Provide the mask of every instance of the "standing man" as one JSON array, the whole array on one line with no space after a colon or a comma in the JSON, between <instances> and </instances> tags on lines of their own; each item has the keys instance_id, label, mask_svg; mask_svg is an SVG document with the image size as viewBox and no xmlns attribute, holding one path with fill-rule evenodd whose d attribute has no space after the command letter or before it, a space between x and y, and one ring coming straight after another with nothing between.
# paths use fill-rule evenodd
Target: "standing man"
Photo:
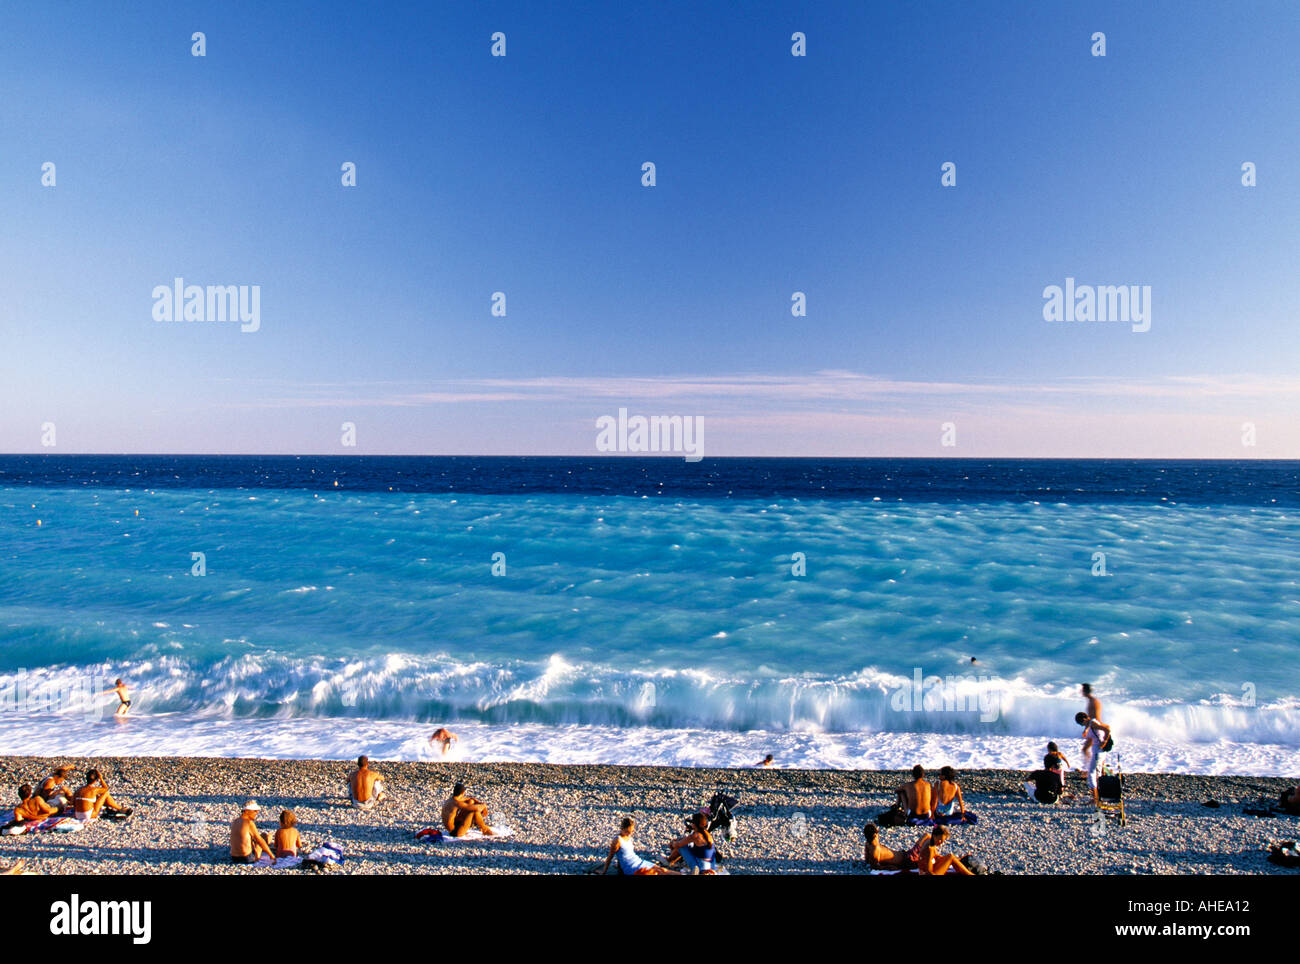
<instances>
[{"instance_id":1,"label":"standing man","mask_svg":"<svg viewBox=\"0 0 1300 964\"><path fill-rule=\"evenodd\" d=\"M1084 727L1083 735L1084 737L1083 752L1087 768L1087 784L1091 791L1094 806L1098 805L1099 800L1098 787L1098 771L1100 756L1111 737L1111 729L1108 725L1090 717L1081 711L1075 716L1076 723Z\"/></svg>"},{"instance_id":2,"label":"standing man","mask_svg":"<svg viewBox=\"0 0 1300 964\"><path fill-rule=\"evenodd\" d=\"M117 695L119 699L119 704L114 713L115 716L124 717L128 714L131 703L129 696L129 690L123 679L119 678L115 680L114 687L106 691Z\"/></svg>"},{"instance_id":3,"label":"standing man","mask_svg":"<svg viewBox=\"0 0 1300 964\"><path fill-rule=\"evenodd\" d=\"M1081 684L1081 695L1085 698L1086 702L1085 712L1088 717L1099 722L1102 720L1102 705L1100 700L1093 694L1090 682Z\"/></svg>"}]
</instances>

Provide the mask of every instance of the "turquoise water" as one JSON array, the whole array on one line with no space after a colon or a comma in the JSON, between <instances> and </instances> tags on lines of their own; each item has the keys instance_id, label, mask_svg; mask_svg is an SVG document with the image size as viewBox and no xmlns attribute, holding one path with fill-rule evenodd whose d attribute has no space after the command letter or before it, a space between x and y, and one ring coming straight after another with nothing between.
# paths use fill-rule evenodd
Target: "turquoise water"
<instances>
[{"instance_id":1,"label":"turquoise water","mask_svg":"<svg viewBox=\"0 0 1300 964\"><path fill-rule=\"evenodd\" d=\"M353 756L361 726L394 754L418 755L415 734L447 721L476 734L480 758L580 757L597 745L605 759L655 763L657 732L666 761L715 763L724 744L739 762L771 745L792 765L891 765L872 748L983 747L975 761L993 765L1046 737L1073 740L1078 682L1093 681L1129 754L1127 764L1212 770L1230 760L1254 773L1293 765L1300 738L1294 647L1300 620L1300 511L1290 507L1018 502L896 502L853 500L676 499L557 493L521 495L212 489L38 488L0 485L0 686L9 688L0 748L121 745L183 754L286 746L284 755ZM126 676L141 719L111 731L79 687ZM16 695L58 691L66 745ZM206 576L191 575L194 551L206 555ZM1095 552L1105 552L1108 576L1093 576ZM804 553L807 575L792 575L794 553ZM505 574L493 575L493 553L504 553Z\"/></svg>"}]
</instances>

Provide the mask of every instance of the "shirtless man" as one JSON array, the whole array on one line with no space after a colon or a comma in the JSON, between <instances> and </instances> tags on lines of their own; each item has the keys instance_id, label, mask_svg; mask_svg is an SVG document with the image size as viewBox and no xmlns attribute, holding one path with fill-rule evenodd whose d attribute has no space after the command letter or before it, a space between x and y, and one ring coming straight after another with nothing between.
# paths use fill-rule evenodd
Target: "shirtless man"
<instances>
[{"instance_id":1,"label":"shirtless man","mask_svg":"<svg viewBox=\"0 0 1300 964\"><path fill-rule=\"evenodd\" d=\"M880 843L878 827L873 823L869 823L864 826L865 845L864 852L864 859L870 869L909 869L912 865L907 853L896 853Z\"/></svg>"},{"instance_id":2,"label":"shirtless man","mask_svg":"<svg viewBox=\"0 0 1300 964\"><path fill-rule=\"evenodd\" d=\"M1081 695L1087 700L1085 712L1088 717L1101 723L1102 717L1102 706L1101 702L1092 692L1091 684L1084 682L1081 686Z\"/></svg>"},{"instance_id":3,"label":"shirtless man","mask_svg":"<svg viewBox=\"0 0 1300 964\"><path fill-rule=\"evenodd\" d=\"M115 679L115 686L104 692L115 693L119 699L119 704L114 713L115 716L126 716L129 711L131 704L128 687L121 678Z\"/></svg>"},{"instance_id":4,"label":"shirtless man","mask_svg":"<svg viewBox=\"0 0 1300 964\"><path fill-rule=\"evenodd\" d=\"M918 851L917 868L920 875L934 875L938 876L947 874L950 868L954 869L958 875L973 875L972 871L966 867L962 860L952 855L941 855L938 848L947 840L949 832L947 827L942 825L935 828L931 834L923 838L914 850Z\"/></svg>"},{"instance_id":5,"label":"shirtless man","mask_svg":"<svg viewBox=\"0 0 1300 964\"><path fill-rule=\"evenodd\" d=\"M467 789L462 782L454 785L452 796L444 802L441 812L441 822L445 830L457 837L464 837L472 827L477 827L486 837L495 835L486 822L488 807L467 793Z\"/></svg>"},{"instance_id":6,"label":"shirtless man","mask_svg":"<svg viewBox=\"0 0 1300 964\"><path fill-rule=\"evenodd\" d=\"M232 821L230 827L230 859L233 864L254 864L263 854L274 861L274 853L269 843L257 828L255 822L260 806L253 800L249 800L244 806L240 816Z\"/></svg>"},{"instance_id":7,"label":"shirtless man","mask_svg":"<svg viewBox=\"0 0 1300 964\"><path fill-rule=\"evenodd\" d=\"M458 736L444 727L441 727L429 737L429 744L441 743L441 751L444 756L448 753L452 745L458 742Z\"/></svg>"},{"instance_id":8,"label":"shirtless man","mask_svg":"<svg viewBox=\"0 0 1300 964\"><path fill-rule=\"evenodd\" d=\"M368 756L358 757L357 768L348 777L349 794L352 805L361 809L370 809L389 798L383 788L383 775L370 769Z\"/></svg>"},{"instance_id":9,"label":"shirtless man","mask_svg":"<svg viewBox=\"0 0 1300 964\"><path fill-rule=\"evenodd\" d=\"M898 803L906 812L907 819L933 820L933 796L931 784L925 780L925 769L919 764L912 768L912 781L903 785L897 792Z\"/></svg>"},{"instance_id":10,"label":"shirtless man","mask_svg":"<svg viewBox=\"0 0 1300 964\"><path fill-rule=\"evenodd\" d=\"M27 821L42 820L59 812L57 808L53 807L38 795L34 793L30 784L23 784L19 789L20 805L13 810L13 820L9 823L14 824Z\"/></svg>"}]
</instances>

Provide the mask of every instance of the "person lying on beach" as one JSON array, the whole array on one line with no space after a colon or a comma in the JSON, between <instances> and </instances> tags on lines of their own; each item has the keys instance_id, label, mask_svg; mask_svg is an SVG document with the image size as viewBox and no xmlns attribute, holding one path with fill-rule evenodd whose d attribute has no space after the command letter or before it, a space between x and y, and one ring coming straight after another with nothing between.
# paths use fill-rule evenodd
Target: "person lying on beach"
<instances>
[{"instance_id":1,"label":"person lying on beach","mask_svg":"<svg viewBox=\"0 0 1300 964\"><path fill-rule=\"evenodd\" d=\"M103 811L108 811L110 815L125 817L131 814L130 808L123 808L112 797L105 781L97 769L91 769L86 772L86 784L75 793L74 800L74 816L83 822L97 819Z\"/></svg>"},{"instance_id":2,"label":"person lying on beach","mask_svg":"<svg viewBox=\"0 0 1300 964\"><path fill-rule=\"evenodd\" d=\"M611 862L617 858L621 873L627 875L679 875L677 871L662 867L641 857L636 853L633 843L633 838L637 824L630 816L621 822L619 835L611 843L608 854L599 873L606 874Z\"/></svg>"},{"instance_id":3,"label":"person lying on beach","mask_svg":"<svg viewBox=\"0 0 1300 964\"><path fill-rule=\"evenodd\" d=\"M452 745L459 741L456 734L443 727L441 727L429 737L429 744L441 743L441 751L444 756L448 753Z\"/></svg>"},{"instance_id":4,"label":"person lying on beach","mask_svg":"<svg viewBox=\"0 0 1300 964\"><path fill-rule=\"evenodd\" d=\"M865 840L864 859L870 869L910 869L913 865L907 853L897 853L882 845L879 841L879 828L873 823L868 823L863 828Z\"/></svg>"},{"instance_id":5,"label":"person lying on beach","mask_svg":"<svg viewBox=\"0 0 1300 964\"><path fill-rule=\"evenodd\" d=\"M978 821L975 813L968 813L965 807L962 792L957 780L957 774L951 766L941 768L940 779L936 788L937 798L934 809L934 819L940 823L961 823L974 824Z\"/></svg>"},{"instance_id":6,"label":"person lying on beach","mask_svg":"<svg viewBox=\"0 0 1300 964\"><path fill-rule=\"evenodd\" d=\"M42 780L36 792L44 800L61 811L68 808L72 800L72 792L66 784L66 780L74 773L71 767L59 766L54 769L51 774Z\"/></svg>"},{"instance_id":7,"label":"person lying on beach","mask_svg":"<svg viewBox=\"0 0 1300 964\"><path fill-rule=\"evenodd\" d=\"M19 787L18 792L20 803L13 811L13 819L5 824L6 828L21 823L34 820L38 821L57 814L59 810L48 803L38 795L34 793L31 784L24 784Z\"/></svg>"},{"instance_id":8,"label":"person lying on beach","mask_svg":"<svg viewBox=\"0 0 1300 964\"><path fill-rule=\"evenodd\" d=\"M1098 805L1098 771L1101 755L1111 736L1111 729L1109 725L1089 717L1081 711L1075 718L1076 723L1084 727L1084 737L1083 752L1087 769L1086 773L1087 783L1090 788L1094 805Z\"/></svg>"},{"instance_id":9,"label":"person lying on beach","mask_svg":"<svg viewBox=\"0 0 1300 964\"><path fill-rule=\"evenodd\" d=\"M349 794L352 805L361 809L370 809L386 800L388 796L384 789L382 774L370 769L368 757L363 755L358 758L357 767L348 777Z\"/></svg>"},{"instance_id":10,"label":"person lying on beach","mask_svg":"<svg viewBox=\"0 0 1300 964\"><path fill-rule=\"evenodd\" d=\"M925 769L918 764L912 770L913 780L900 787L897 792L897 800L899 807L906 812L906 820L933 820L933 796L931 784L925 780Z\"/></svg>"},{"instance_id":11,"label":"person lying on beach","mask_svg":"<svg viewBox=\"0 0 1300 964\"><path fill-rule=\"evenodd\" d=\"M690 819L690 833L670 841L668 861L670 865L680 857L691 874L712 873L714 869L715 851L714 840L708 829L708 816L703 813L694 813Z\"/></svg>"},{"instance_id":12,"label":"person lying on beach","mask_svg":"<svg viewBox=\"0 0 1300 964\"><path fill-rule=\"evenodd\" d=\"M274 853L269 843L257 828L256 818L261 809L255 800L249 800L245 804L239 817L235 818L230 825L230 861L236 864L254 864L264 855L274 861Z\"/></svg>"},{"instance_id":13,"label":"person lying on beach","mask_svg":"<svg viewBox=\"0 0 1300 964\"><path fill-rule=\"evenodd\" d=\"M119 704L115 710L115 716L126 716L129 711L131 704L128 687L121 678L117 678L113 687L105 691L107 693L115 693L119 699Z\"/></svg>"},{"instance_id":14,"label":"person lying on beach","mask_svg":"<svg viewBox=\"0 0 1300 964\"><path fill-rule=\"evenodd\" d=\"M974 875L964 861L969 861L969 855L960 859L952 855L941 854L938 849L948 840L949 832L948 827L940 825L920 840L909 854L916 853L915 862L920 875L946 875L952 868L959 875Z\"/></svg>"},{"instance_id":15,"label":"person lying on beach","mask_svg":"<svg viewBox=\"0 0 1300 964\"><path fill-rule=\"evenodd\" d=\"M445 801L442 807L440 820L445 830L455 837L464 837L472 828L476 828L485 836L495 836L494 832L486 821L489 814L487 806L469 794L465 785L458 782L453 788L452 796Z\"/></svg>"},{"instance_id":16,"label":"person lying on beach","mask_svg":"<svg viewBox=\"0 0 1300 964\"><path fill-rule=\"evenodd\" d=\"M296 814L291 810L285 810L280 814L279 827L275 833L273 841L276 859L297 856L302 845L297 825Z\"/></svg>"}]
</instances>

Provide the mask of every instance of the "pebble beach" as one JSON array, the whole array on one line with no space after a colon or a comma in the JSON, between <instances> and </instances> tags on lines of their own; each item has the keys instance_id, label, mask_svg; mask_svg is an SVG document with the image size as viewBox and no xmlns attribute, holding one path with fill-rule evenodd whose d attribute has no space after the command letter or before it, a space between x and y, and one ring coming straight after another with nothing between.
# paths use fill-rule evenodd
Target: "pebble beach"
<instances>
[{"instance_id":1,"label":"pebble beach","mask_svg":"<svg viewBox=\"0 0 1300 964\"><path fill-rule=\"evenodd\" d=\"M888 807L907 774L897 771L728 769L491 763L371 763L384 775L392 799L373 811L360 811L347 806L343 784L352 764L344 761L183 758L64 758L2 757L0 779L8 787L39 780L58 764L100 768L118 802L135 809L126 822L99 821L80 833L0 836L0 863L23 859L27 869L46 874L289 874L303 871L231 866L227 859L228 823L250 796L264 808L258 827L270 834L282 809L294 809L307 848L330 839L341 846L347 858L337 874L581 874L598 864L624 815L638 819L637 849L644 856L661 856L663 842L682 833L683 818L720 790L739 798L737 839L719 846L731 874L863 874L861 827ZM1044 807L1023 796L1023 772L980 769L959 774L968 808L979 816L978 825L953 827L953 852L981 855L991 871L1007 874L1300 874L1266 862L1267 844L1300 836L1300 817L1245 815L1262 798L1273 801L1290 782L1279 778L1134 774L1126 776L1127 825L1108 818L1104 834L1096 837L1081 777L1070 775L1076 802ZM492 822L513 828L510 838L435 843L416 841L414 832L437 823L437 808L458 779L492 809ZM921 830L889 827L882 830L883 843L895 850L912 846Z\"/></svg>"}]
</instances>

